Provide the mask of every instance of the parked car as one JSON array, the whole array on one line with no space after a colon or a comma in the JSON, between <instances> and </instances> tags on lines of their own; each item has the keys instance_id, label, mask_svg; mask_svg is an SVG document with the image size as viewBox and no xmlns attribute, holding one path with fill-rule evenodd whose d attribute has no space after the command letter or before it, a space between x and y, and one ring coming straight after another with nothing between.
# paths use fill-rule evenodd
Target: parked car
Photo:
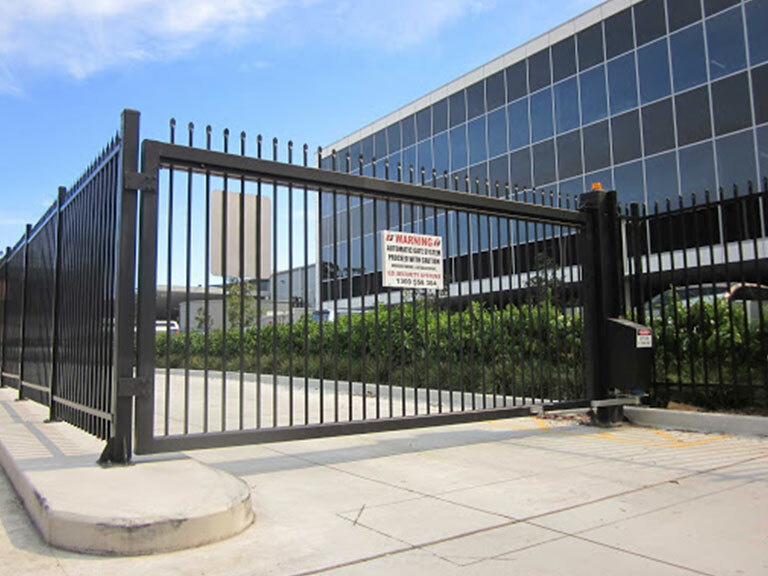
<instances>
[{"instance_id":1,"label":"parked car","mask_svg":"<svg viewBox=\"0 0 768 576\"><path fill-rule=\"evenodd\" d=\"M156 320L155 329L156 334L164 334L168 332L171 334L176 334L180 333L180 327L177 321Z\"/></svg>"},{"instance_id":2,"label":"parked car","mask_svg":"<svg viewBox=\"0 0 768 576\"><path fill-rule=\"evenodd\" d=\"M312 313L311 318L312 322L318 322L322 321L327 322L333 322L335 318L333 310L328 310L325 309L321 310L317 310Z\"/></svg>"},{"instance_id":3,"label":"parked car","mask_svg":"<svg viewBox=\"0 0 768 576\"><path fill-rule=\"evenodd\" d=\"M684 305L687 303L692 307L702 300L706 303L712 303L717 299L746 305L747 317L750 322L755 321L759 318L759 305L768 306L768 286L752 283L728 283L721 282L713 284L679 286L668 289L654 297L650 302L650 309L655 317L661 314L662 304L666 306L672 302L676 295L676 300ZM648 310L648 305L646 305L646 313Z\"/></svg>"}]
</instances>

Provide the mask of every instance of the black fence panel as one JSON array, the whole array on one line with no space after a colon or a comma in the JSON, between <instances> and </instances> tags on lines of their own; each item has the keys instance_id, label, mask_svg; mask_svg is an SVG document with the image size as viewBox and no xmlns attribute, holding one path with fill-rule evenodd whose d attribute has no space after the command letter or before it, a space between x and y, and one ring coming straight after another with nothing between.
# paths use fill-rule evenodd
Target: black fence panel
<instances>
[{"instance_id":1,"label":"black fence panel","mask_svg":"<svg viewBox=\"0 0 768 576\"><path fill-rule=\"evenodd\" d=\"M763 182L762 190L721 190L716 199L709 194L682 197L649 207L635 205L625 208L625 303L629 317L653 327L656 341L653 392L658 402L679 401L720 408L765 408L768 404L768 237L766 226L768 211L768 182Z\"/></svg>"},{"instance_id":2,"label":"black fence panel","mask_svg":"<svg viewBox=\"0 0 768 576\"><path fill-rule=\"evenodd\" d=\"M5 259L5 266L7 277L4 306L3 356L2 385L19 388L22 346L22 316L24 269L24 247L23 239L11 251L9 257Z\"/></svg>"}]
</instances>

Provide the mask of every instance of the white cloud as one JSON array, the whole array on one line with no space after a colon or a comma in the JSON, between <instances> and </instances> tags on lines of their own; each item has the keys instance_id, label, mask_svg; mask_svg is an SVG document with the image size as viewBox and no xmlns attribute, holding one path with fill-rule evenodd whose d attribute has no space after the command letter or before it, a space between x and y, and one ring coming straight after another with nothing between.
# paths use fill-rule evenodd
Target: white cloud
<instances>
[{"instance_id":1,"label":"white cloud","mask_svg":"<svg viewBox=\"0 0 768 576\"><path fill-rule=\"evenodd\" d=\"M318 40L386 50L399 50L425 41L443 26L474 10L479 9L495 0L391 0L385 3L374 0L3 0L0 4L0 93L22 93L11 72L32 68L63 73L76 78L84 78L103 70L138 62L177 59L202 46L216 44L229 46L264 39L267 33L276 40L289 35L294 42L309 43Z\"/></svg>"}]
</instances>

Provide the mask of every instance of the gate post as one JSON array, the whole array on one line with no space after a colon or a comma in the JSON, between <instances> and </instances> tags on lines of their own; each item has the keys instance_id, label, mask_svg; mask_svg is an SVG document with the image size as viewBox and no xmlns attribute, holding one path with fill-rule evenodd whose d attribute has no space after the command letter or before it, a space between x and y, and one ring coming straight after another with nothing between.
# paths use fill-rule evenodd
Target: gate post
<instances>
[{"instance_id":1,"label":"gate post","mask_svg":"<svg viewBox=\"0 0 768 576\"><path fill-rule=\"evenodd\" d=\"M115 277L115 319L113 329L113 347L114 351L111 406L112 422L110 437L99 462L129 463L133 449L133 396L128 392L134 380L134 337L136 220L137 192L133 184L138 166L139 129L139 112L124 109L121 119L118 183L116 192L117 204L115 255L114 273Z\"/></svg>"},{"instance_id":2,"label":"gate post","mask_svg":"<svg viewBox=\"0 0 768 576\"><path fill-rule=\"evenodd\" d=\"M23 250L23 266L22 287L21 310L20 333L20 349L19 364L18 387L18 400L24 399L23 392L25 372L25 363L26 333L27 323L26 315L28 272L29 264L28 260L29 244L29 240L31 229L31 225L27 224L25 230Z\"/></svg>"},{"instance_id":3,"label":"gate post","mask_svg":"<svg viewBox=\"0 0 768 576\"><path fill-rule=\"evenodd\" d=\"M580 252L582 256L584 307L584 370L586 381L587 400L606 399L609 387L607 355L609 351L606 334L608 318L620 316L620 264L617 203L616 192L597 189L581 194L579 208L587 217L587 224L580 238Z\"/></svg>"}]
</instances>

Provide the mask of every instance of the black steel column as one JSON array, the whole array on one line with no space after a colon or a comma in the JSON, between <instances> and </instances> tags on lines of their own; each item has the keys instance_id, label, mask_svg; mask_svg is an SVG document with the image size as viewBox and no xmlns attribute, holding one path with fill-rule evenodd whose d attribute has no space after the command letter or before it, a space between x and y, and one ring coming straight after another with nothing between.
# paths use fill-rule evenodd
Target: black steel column
<instances>
[{"instance_id":1,"label":"black steel column","mask_svg":"<svg viewBox=\"0 0 768 576\"><path fill-rule=\"evenodd\" d=\"M21 309L20 332L20 348L18 386L18 400L23 399L24 363L26 332L26 312L27 290L28 268L28 254L29 238L31 230L31 225L27 224L25 230L23 252L23 267L22 286Z\"/></svg>"},{"instance_id":2,"label":"black steel column","mask_svg":"<svg viewBox=\"0 0 768 576\"><path fill-rule=\"evenodd\" d=\"M596 400L605 398L608 392L607 369L606 322L608 318L620 316L620 262L616 191L594 190L581 195L579 208L587 217L587 226L580 236L584 287L584 365L587 388L587 399Z\"/></svg>"},{"instance_id":3,"label":"black steel column","mask_svg":"<svg viewBox=\"0 0 768 576\"><path fill-rule=\"evenodd\" d=\"M122 393L122 382L133 381L134 354L133 347L134 334L136 217L137 191L131 184L138 172L139 112L124 109L121 119L120 148L115 253L115 317L113 337L114 359L111 401L112 423L110 438L100 460L116 463L126 463L131 459L132 447L133 396Z\"/></svg>"},{"instance_id":4,"label":"black steel column","mask_svg":"<svg viewBox=\"0 0 768 576\"><path fill-rule=\"evenodd\" d=\"M2 319L3 323L2 328L2 342L0 345L0 387L4 387L4 379L2 375L5 371L6 348L7 320L8 283L9 256L11 248L7 246L3 258L5 262L3 268L3 275L4 275L2 296L3 300L3 314Z\"/></svg>"},{"instance_id":5,"label":"black steel column","mask_svg":"<svg viewBox=\"0 0 768 576\"><path fill-rule=\"evenodd\" d=\"M53 284L51 358L51 371L49 391L49 421L56 421L55 398L58 392L57 388L58 376L58 363L59 323L58 319L59 313L59 298L61 255L61 211L65 198L67 190L65 187L59 187L56 205L54 259L54 279Z\"/></svg>"}]
</instances>

